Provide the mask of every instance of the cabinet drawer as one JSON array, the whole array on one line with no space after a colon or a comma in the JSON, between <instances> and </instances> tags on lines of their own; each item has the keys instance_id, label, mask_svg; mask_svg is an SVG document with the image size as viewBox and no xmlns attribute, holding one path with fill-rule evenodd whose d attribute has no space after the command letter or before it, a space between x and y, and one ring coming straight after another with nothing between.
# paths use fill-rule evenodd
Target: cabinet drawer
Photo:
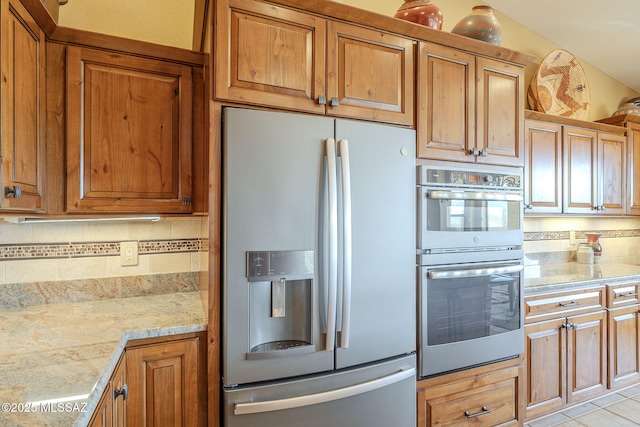
<instances>
[{"instance_id":1,"label":"cabinet drawer","mask_svg":"<svg viewBox=\"0 0 640 427\"><path fill-rule=\"evenodd\" d=\"M608 286L607 289L607 307L610 308L635 304L639 303L638 296L638 292L640 287L640 283L633 282L623 284Z\"/></svg>"},{"instance_id":2,"label":"cabinet drawer","mask_svg":"<svg viewBox=\"0 0 640 427\"><path fill-rule=\"evenodd\" d=\"M525 298L525 305L524 309L525 323L551 319L560 316L564 316L584 313L599 310L605 308L605 287L600 287L538 295Z\"/></svg>"},{"instance_id":3,"label":"cabinet drawer","mask_svg":"<svg viewBox=\"0 0 640 427\"><path fill-rule=\"evenodd\" d=\"M498 425L512 421L517 423L517 386L515 378L511 378L473 390L468 390L428 401L427 413L430 414L431 425L454 426L476 423L480 425Z\"/></svg>"}]
</instances>

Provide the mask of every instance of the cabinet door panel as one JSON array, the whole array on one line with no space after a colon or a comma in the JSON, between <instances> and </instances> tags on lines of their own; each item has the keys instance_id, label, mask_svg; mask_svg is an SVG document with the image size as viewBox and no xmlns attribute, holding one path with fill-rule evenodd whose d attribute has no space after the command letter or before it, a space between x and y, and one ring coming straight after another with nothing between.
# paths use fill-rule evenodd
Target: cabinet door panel
<instances>
[{"instance_id":1,"label":"cabinet door panel","mask_svg":"<svg viewBox=\"0 0 640 427\"><path fill-rule=\"evenodd\" d=\"M611 310L610 309L608 319L609 341L609 369L608 373L609 383L609 388L618 388L633 384L640 380L640 326L639 305L634 306Z\"/></svg>"},{"instance_id":2,"label":"cabinet door panel","mask_svg":"<svg viewBox=\"0 0 640 427\"><path fill-rule=\"evenodd\" d=\"M0 208L5 209L39 211L43 210L43 175L45 100L45 38L44 33L18 0L2 1L1 17L2 21L2 54L1 58L2 76L2 102L1 142L0 146L2 189ZM17 187L22 191L20 196L13 195L5 196L5 189L12 190Z\"/></svg>"},{"instance_id":3,"label":"cabinet door panel","mask_svg":"<svg viewBox=\"0 0 640 427\"><path fill-rule=\"evenodd\" d=\"M573 403L590 398L606 391L607 383L606 376L607 345L606 310L597 313L568 317L567 322L573 325L568 334L567 357L568 365L567 386L568 390L567 403Z\"/></svg>"},{"instance_id":4,"label":"cabinet door panel","mask_svg":"<svg viewBox=\"0 0 640 427\"><path fill-rule=\"evenodd\" d=\"M522 68L498 61L479 57L477 61L478 84L477 89L477 126L476 145L479 150L486 150L486 156L478 156L478 162L504 164L518 166L523 166L524 162L524 131L523 127L524 121L523 101L524 87L524 73Z\"/></svg>"},{"instance_id":5,"label":"cabinet door panel","mask_svg":"<svg viewBox=\"0 0 640 427\"><path fill-rule=\"evenodd\" d=\"M337 98L339 104L336 108L329 103L327 114L363 118L409 125L413 124L414 109L413 104L414 70L414 42L408 39L343 23L329 21L327 33L328 41L327 64L327 99Z\"/></svg>"},{"instance_id":6,"label":"cabinet door panel","mask_svg":"<svg viewBox=\"0 0 640 427\"><path fill-rule=\"evenodd\" d=\"M562 126L557 124L541 122L533 120L525 120L525 203L527 207L526 213L562 213Z\"/></svg>"},{"instance_id":7,"label":"cabinet door panel","mask_svg":"<svg viewBox=\"0 0 640 427\"><path fill-rule=\"evenodd\" d=\"M625 146L626 138L621 135L598 133L599 180L600 186L599 190L600 198L600 204L605 210L601 213L623 215L626 211L626 177Z\"/></svg>"},{"instance_id":8,"label":"cabinet door panel","mask_svg":"<svg viewBox=\"0 0 640 427\"><path fill-rule=\"evenodd\" d=\"M115 54L89 49L69 47L67 53L67 84L68 88L67 111L67 211L80 212L189 212L192 186L191 95L192 87L190 67L155 60Z\"/></svg>"},{"instance_id":9,"label":"cabinet door panel","mask_svg":"<svg viewBox=\"0 0 640 427\"><path fill-rule=\"evenodd\" d=\"M627 153L628 170L627 179L627 212L632 215L640 215L640 183L636 182L636 177L640 177L640 126L637 124L627 123L628 128Z\"/></svg>"},{"instance_id":10,"label":"cabinet door panel","mask_svg":"<svg viewBox=\"0 0 640 427\"><path fill-rule=\"evenodd\" d=\"M526 400L527 420L558 409L563 406L566 398L566 332L564 328L564 318L527 325L525 329L525 341L527 381L527 393Z\"/></svg>"},{"instance_id":11,"label":"cabinet door panel","mask_svg":"<svg viewBox=\"0 0 640 427\"><path fill-rule=\"evenodd\" d=\"M251 104L273 106L319 113L325 113L325 106L317 103L318 96L325 95L325 20L314 16L258 2L246 0L222 0L216 2L216 32L215 63L222 65L216 68L215 85L216 98Z\"/></svg>"},{"instance_id":12,"label":"cabinet door panel","mask_svg":"<svg viewBox=\"0 0 640 427\"><path fill-rule=\"evenodd\" d=\"M597 146L597 132L569 127L564 127L563 131L564 149L564 174L563 201L565 213L593 213L597 202L596 194L597 184L597 172L595 163Z\"/></svg>"},{"instance_id":13,"label":"cabinet door panel","mask_svg":"<svg viewBox=\"0 0 640 427\"><path fill-rule=\"evenodd\" d=\"M197 339L191 339L130 349L126 351L127 365L127 376L129 387L129 396L127 400L127 424L134 425L198 426L198 343Z\"/></svg>"},{"instance_id":14,"label":"cabinet door panel","mask_svg":"<svg viewBox=\"0 0 640 427\"><path fill-rule=\"evenodd\" d=\"M420 43L418 97L419 112L418 117L418 156L425 158L439 158L447 160L470 161L469 150L475 146L475 56L461 51L427 43Z\"/></svg>"}]
</instances>

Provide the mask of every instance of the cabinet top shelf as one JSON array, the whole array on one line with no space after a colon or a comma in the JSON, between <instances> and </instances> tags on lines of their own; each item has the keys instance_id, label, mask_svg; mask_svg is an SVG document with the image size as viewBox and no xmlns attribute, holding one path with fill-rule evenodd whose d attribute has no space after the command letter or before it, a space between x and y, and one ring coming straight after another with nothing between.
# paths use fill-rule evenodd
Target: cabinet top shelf
<instances>
[{"instance_id":1,"label":"cabinet top shelf","mask_svg":"<svg viewBox=\"0 0 640 427\"><path fill-rule=\"evenodd\" d=\"M419 40L427 41L439 44L521 65L526 65L535 59L535 56L525 53L515 51L488 43L443 31L438 30L392 17L331 1L301 0L267 0L271 4L278 5L343 21L389 32Z\"/></svg>"},{"instance_id":2,"label":"cabinet top shelf","mask_svg":"<svg viewBox=\"0 0 640 427\"><path fill-rule=\"evenodd\" d=\"M584 128L599 131L623 135L625 132L625 128L618 125L609 124L603 121L601 122L593 122L575 119L529 110L525 110L525 119L530 119L554 123L570 126Z\"/></svg>"}]
</instances>

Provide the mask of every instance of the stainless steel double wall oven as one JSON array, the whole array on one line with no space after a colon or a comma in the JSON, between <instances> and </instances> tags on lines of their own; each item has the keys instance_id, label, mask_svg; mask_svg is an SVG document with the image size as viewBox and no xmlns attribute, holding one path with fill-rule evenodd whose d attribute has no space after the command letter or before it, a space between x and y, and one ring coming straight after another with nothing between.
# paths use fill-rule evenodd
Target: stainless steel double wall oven
<instances>
[{"instance_id":1,"label":"stainless steel double wall oven","mask_svg":"<svg viewBox=\"0 0 640 427\"><path fill-rule=\"evenodd\" d=\"M431 162L420 162L417 168L418 218L418 306L419 376L424 377L513 357L523 352L523 220L523 202L522 169L501 167Z\"/></svg>"}]
</instances>

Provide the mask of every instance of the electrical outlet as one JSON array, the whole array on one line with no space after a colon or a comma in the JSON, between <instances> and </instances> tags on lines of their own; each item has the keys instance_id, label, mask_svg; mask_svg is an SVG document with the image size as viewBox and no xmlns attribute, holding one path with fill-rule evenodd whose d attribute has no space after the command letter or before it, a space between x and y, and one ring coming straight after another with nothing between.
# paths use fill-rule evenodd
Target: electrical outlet
<instances>
[{"instance_id":1,"label":"electrical outlet","mask_svg":"<svg viewBox=\"0 0 640 427\"><path fill-rule=\"evenodd\" d=\"M133 266L138 265L138 241L130 241L128 242L120 242L120 262L121 266Z\"/></svg>"}]
</instances>

